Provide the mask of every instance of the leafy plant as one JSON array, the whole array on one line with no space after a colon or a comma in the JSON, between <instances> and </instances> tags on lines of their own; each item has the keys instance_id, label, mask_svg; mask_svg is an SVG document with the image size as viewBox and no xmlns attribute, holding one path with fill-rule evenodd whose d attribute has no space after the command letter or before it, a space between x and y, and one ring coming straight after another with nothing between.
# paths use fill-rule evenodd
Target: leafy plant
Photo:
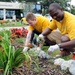
<instances>
[{"instance_id":1,"label":"leafy plant","mask_svg":"<svg viewBox=\"0 0 75 75\"><path fill-rule=\"evenodd\" d=\"M26 37L28 32L28 30L23 27L21 28L11 28L11 37L14 38Z\"/></svg>"},{"instance_id":2,"label":"leafy plant","mask_svg":"<svg viewBox=\"0 0 75 75\"><path fill-rule=\"evenodd\" d=\"M10 31L8 30L2 29L4 30L0 31L0 36L4 37L4 33L8 35L9 38L10 36Z\"/></svg>"},{"instance_id":3,"label":"leafy plant","mask_svg":"<svg viewBox=\"0 0 75 75\"><path fill-rule=\"evenodd\" d=\"M0 27L14 27L17 26L15 27L21 26L25 26L25 24L23 24L19 21L18 23L17 21L15 22L7 20L8 21L3 22L5 23L1 22L0 23Z\"/></svg>"},{"instance_id":4,"label":"leafy plant","mask_svg":"<svg viewBox=\"0 0 75 75\"><path fill-rule=\"evenodd\" d=\"M16 38L15 40L19 43L24 43L25 42L25 38Z\"/></svg>"},{"instance_id":5,"label":"leafy plant","mask_svg":"<svg viewBox=\"0 0 75 75\"><path fill-rule=\"evenodd\" d=\"M28 52L32 59L32 62L36 68L34 69L37 73L41 71L43 69L40 68L39 63L38 52L35 50L33 49Z\"/></svg>"},{"instance_id":6,"label":"leafy plant","mask_svg":"<svg viewBox=\"0 0 75 75\"><path fill-rule=\"evenodd\" d=\"M25 63L29 65L31 63L31 59L29 55L27 54L29 53L25 53L21 50L20 49L16 50L15 49L11 44L10 39L9 41L9 37L5 32L3 38L3 39L1 44L3 48L3 50L0 50L0 69L3 69L4 71L4 75L11 75L13 70L13 68L17 68L18 67L22 64L24 63L22 62L27 62Z\"/></svg>"}]
</instances>

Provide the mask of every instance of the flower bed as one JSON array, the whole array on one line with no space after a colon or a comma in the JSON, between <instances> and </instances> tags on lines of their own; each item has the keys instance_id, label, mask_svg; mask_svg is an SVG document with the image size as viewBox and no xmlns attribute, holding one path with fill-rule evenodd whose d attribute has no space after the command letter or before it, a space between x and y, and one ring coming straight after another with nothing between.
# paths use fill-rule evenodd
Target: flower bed
<instances>
[{"instance_id":1,"label":"flower bed","mask_svg":"<svg viewBox=\"0 0 75 75\"><path fill-rule=\"evenodd\" d=\"M26 37L28 32L29 31L25 28L24 27L20 28L13 28L9 29L11 30L11 37L14 38Z\"/></svg>"}]
</instances>

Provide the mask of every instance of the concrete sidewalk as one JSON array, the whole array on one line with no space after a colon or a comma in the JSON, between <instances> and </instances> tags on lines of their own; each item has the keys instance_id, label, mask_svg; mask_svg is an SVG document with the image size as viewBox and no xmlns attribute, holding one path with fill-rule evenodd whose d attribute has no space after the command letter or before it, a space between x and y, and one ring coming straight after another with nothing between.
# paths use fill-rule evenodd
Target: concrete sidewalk
<instances>
[{"instance_id":1,"label":"concrete sidewalk","mask_svg":"<svg viewBox=\"0 0 75 75\"><path fill-rule=\"evenodd\" d=\"M10 30L12 28L23 28L21 27L0 27L0 31L4 29L5 30ZM27 26L23 27L27 29L29 27Z\"/></svg>"}]
</instances>

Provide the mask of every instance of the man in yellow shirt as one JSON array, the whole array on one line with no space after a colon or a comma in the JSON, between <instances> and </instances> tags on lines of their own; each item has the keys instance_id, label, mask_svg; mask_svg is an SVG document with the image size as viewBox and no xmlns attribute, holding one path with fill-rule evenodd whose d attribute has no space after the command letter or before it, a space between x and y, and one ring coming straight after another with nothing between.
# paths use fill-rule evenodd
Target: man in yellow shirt
<instances>
[{"instance_id":1,"label":"man in yellow shirt","mask_svg":"<svg viewBox=\"0 0 75 75\"><path fill-rule=\"evenodd\" d=\"M61 54L59 55L66 56L64 55L69 55L71 51L73 54L73 59L75 59L75 48L74 50L75 46L75 16L72 14L68 12L64 11L63 10L61 6L57 3L52 3L51 5L50 3L49 9L49 13L53 19L50 25L45 31L40 34L44 36L43 37L48 35L48 32L50 34L52 30L56 29L57 27L59 29L62 35L61 39L61 43L59 44L54 45L49 47L48 52L49 53L50 53L56 50L60 50L61 52Z\"/></svg>"},{"instance_id":2,"label":"man in yellow shirt","mask_svg":"<svg viewBox=\"0 0 75 75\"><path fill-rule=\"evenodd\" d=\"M29 31L28 31L27 37L26 37L25 46L24 48L23 51L27 51L29 49L29 47L33 40L33 37L34 37L34 33L38 35L41 34L50 25L50 21L46 17L43 16L36 16L33 13L30 12L26 15L26 20L29 23L29 27L28 28ZM49 46L50 44L55 44L57 41L55 41L54 42L52 40L57 39L59 44L59 39L60 39L60 37L56 36L60 34L59 32L52 32L52 34L48 35L51 36L51 38L49 39L48 38L45 38L45 41L48 43ZM41 49L42 45L39 45L38 49ZM55 34L58 34L55 36ZM53 36L53 38L52 37ZM40 35L41 36L41 35ZM51 39L51 40L50 40Z\"/></svg>"}]
</instances>

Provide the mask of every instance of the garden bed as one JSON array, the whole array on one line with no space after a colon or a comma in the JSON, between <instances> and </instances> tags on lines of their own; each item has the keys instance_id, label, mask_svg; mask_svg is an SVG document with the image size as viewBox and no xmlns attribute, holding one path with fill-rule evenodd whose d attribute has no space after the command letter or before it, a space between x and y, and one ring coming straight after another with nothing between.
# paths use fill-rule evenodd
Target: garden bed
<instances>
[{"instance_id":1,"label":"garden bed","mask_svg":"<svg viewBox=\"0 0 75 75\"><path fill-rule=\"evenodd\" d=\"M41 59L37 57L37 55L34 53L33 52L29 52L30 57L31 56L32 59L32 63L31 66L26 66L24 63L23 66L21 66L20 68L17 69L17 70L13 70L13 75L71 75L68 70L67 71L62 71L61 68L59 66L55 66L53 62L54 61L54 59ZM23 47L24 45L23 44L25 40L24 38L19 38L19 39L17 39L15 42L16 42L16 46L15 43L13 44L16 48L20 48L23 49ZM43 47L43 50L48 49L48 47L45 46L45 47ZM65 58L68 59L68 57ZM21 41L20 39L22 39ZM24 40L24 41L23 40ZM23 43L22 43L23 42Z\"/></svg>"},{"instance_id":2,"label":"garden bed","mask_svg":"<svg viewBox=\"0 0 75 75\"><path fill-rule=\"evenodd\" d=\"M12 69L12 75L71 75L68 70L64 71L63 72L59 66L55 66L54 63L54 59L42 59L38 58L38 56L34 51L33 49L32 51L28 51L29 56L30 55L32 62L31 60L31 64L26 64L25 62L21 65L18 67ZM11 39L11 43L13 47L14 45L15 49L15 50L19 49L23 50L24 47L25 37L21 37L17 38L18 37ZM48 46L43 46L42 50L43 49L46 53L48 49ZM55 53L51 55L54 56L58 53L60 52L53 52ZM70 57L66 57L63 59L68 59L66 60L70 59ZM3 75L3 71L0 71L0 75ZM3 34L4 33L0 33L2 36ZM10 75L9 73L8 75ZM2 51L2 48L1 49ZM11 50L12 52L12 49Z\"/></svg>"}]
</instances>

